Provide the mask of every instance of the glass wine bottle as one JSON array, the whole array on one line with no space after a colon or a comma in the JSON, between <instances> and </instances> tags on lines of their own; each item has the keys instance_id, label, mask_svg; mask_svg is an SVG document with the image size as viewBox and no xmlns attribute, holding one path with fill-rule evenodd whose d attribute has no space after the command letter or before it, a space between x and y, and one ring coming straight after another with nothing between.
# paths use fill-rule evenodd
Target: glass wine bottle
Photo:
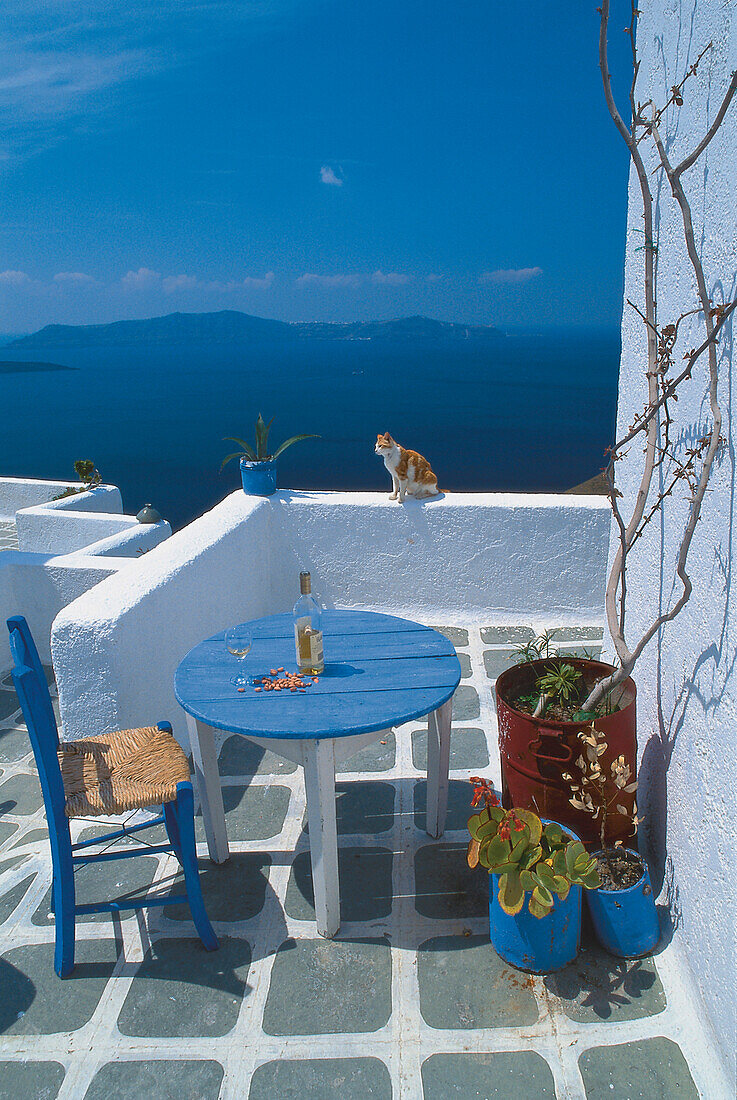
<instances>
[{"instance_id":1,"label":"glass wine bottle","mask_svg":"<svg viewBox=\"0 0 737 1100\"><path fill-rule=\"evenodd\" d=\"M311 578L309 572L300 572L300 596L293 609L296 654L299 671L311 675L322 673L324 668L323 641L321 618L321 609L311 593Z\"/></svg>"}]
</instances>

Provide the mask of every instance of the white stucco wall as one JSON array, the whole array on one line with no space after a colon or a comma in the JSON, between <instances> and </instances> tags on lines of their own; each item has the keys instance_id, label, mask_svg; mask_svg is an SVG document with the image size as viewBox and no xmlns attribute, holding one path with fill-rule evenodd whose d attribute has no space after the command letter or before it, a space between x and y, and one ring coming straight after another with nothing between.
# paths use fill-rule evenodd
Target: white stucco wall
<instances>
[{"instance_id":1,"label":"white stucco wall","mask_svg":"<svg viewBox=\"0 0 737 1100\"><path fill-rule=\"evenodd\" d=\"M730 322L721 344L721 397L726 445L714 474L688 564L695 589L688 606L643 655L636 668L640 770L639 806L645 818L640 837L646 844L663 901L668 902L684 956L725 1059L730 1081L735 1078L735 961L737 948L734 893L737 768L737 619L734 612L735 434L737 428L731 369L732 327ZM711 122L737 65L736 7L728 0L682 4L667 0L645 3L638 27L638 50L643 63L637 99L661 103L709 41L714 45L687 86L684 106L667 115L670 157L677 162L696 146ZM684 175L708 286L716 303L737 297L737 104L733 102L723 128L700 162ZM684 492L667 499L661 523L652 523L630 561L628 573L628 625L632 640L681 592L674 582L674 561L687 513ZM658 321L662 326L696 306L695 286L682 238L680 215L665 184L661 190L654 179L657 205ZM618 425L621 435L645 403L643 325L625 303ZM676 447L681 454L708 425L705 356L678 401ZM641 304L642 237L641 204L636 180L631 179L624 297ZM638 480L639 447L632 448L632 459L618 464L618 485L630 502ZM703 326L686 321L674 360L702 341Z\"/></svg>"},{"instance_id":2,"label":"white stucco wall","mask_svg":"<svg viewBox=\"0 0 737 1100\"><path fill-rule=\"evenodd\" d=\"M325 606L372 608L433 622L500 621L527 617L551 622L600 622L610 513L606 499L591 497L480 494L454 495L444 500L400 506L380 494L281 492L268 499L246 497L240 490L142 558L134 572L122 571L67 607L53 623L52 646L65 738L168 719L183 744L187 735L183 715L172 694L175 666L193 645L231 623L292 608L298 594L298 572L304 568L312 571L314 592Z\"/></svg>"}]
</instances>

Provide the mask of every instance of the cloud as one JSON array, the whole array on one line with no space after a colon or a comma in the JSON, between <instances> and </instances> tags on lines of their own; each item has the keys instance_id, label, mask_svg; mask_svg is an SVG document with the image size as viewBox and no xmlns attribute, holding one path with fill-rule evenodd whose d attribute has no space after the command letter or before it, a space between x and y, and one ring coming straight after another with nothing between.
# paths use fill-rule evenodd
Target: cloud
<instances>
[{"instance_id":1,"label":"cloud","mask_svg":"<svg viewBox=\"0 0 737 1100\"><path fill-rule=\"evenodd\" d=\"M53 276L53 281L63 286L78 286L91 284L97 282L94 278L86 273L78 272L59 272Z\"/></svg>"},{"instance_id":2,"label":"cloud","mask_svg":"<svg viewBox=\"0 0 737 1100\"><path fill-rule=\"evenodd\" d=\"M433 284L439 282L445 278L445 274L429 273L425 278L425 282L428 284Z\"/></svg>"},{"instance_id":3,"label":"cloud","mask_svg":"<svg viewBox=\"0 0 737 1100\"><path fill-rule=\"evenodd\" d=\"M32 282L30 278L25 272L17 270L7 270L0 272L0 284L4 285L17 286L23 285Z\"/></svg>"},{"instance_id":4,"label":"cloud","mask_svg":"<svg viewBox=\"0 0 737 1100\"><path fill-rule=\"evenodd\" d=\"M240 284L236 283L236 288L242 287L246 289L269 289L273 283L275 276L274 271L270 271L265 274L263 278L248 276L243 279Z\"/></svg>"},{"instance_id":5,"label":"cloud","mask_svg":"<svg viewBox=\"0 0 737 1100\"><path fill-rule=\"evenodd\" d=\"M394 272L384 273L380 270L376 270L371 276L371 281L376 284L392 286L397 286L404 285L409 282L410 277L408 275Z\"/></svg>"},{"instance_id":6,"label":"cloud","mask_svg":"<svg viewBox=\"0 0 737 1100\"><path fill-rule=\"evenodd\" d=\"M296 279L296 285L303 288L316 288L323 287L328 288L351 287L357 287L362 281L361 275L349 274L325 276L310 273L306 273Z\"/></svg>"},{"instance_id":7,"label":"cloud","mask_svg":"<svg viewBox=\"0 0 737 1100\"><path fill-rule=\"evenodd\" d=\"M162 284L162 277L160 273L147 268L142 267L135 271L129 270L120 280L122 286L127 290L139 291L140 290L149 290Z\"/></svg>"},{"instance_id":8,"label":"cloud","mask_svg":"<svg viewBox=\"0 0 737 1100\"><path fill-rule=\"evenodd\" d=\"M162 279L162 284L163 288L166 293L172 293L184 290L193 290L198 289L201 285L195 276L181 274L177 276L169 276Z\"/></svg>"},{"instance_id":9,"label":"cloud","mask_svg":"<svg viewBox=\"0 0 737 1100\"><path fill-rule=\"evenodd\" d=\"M523 284L528 282L543 274L542 268L538 266L533 267L516 269L500 269L490 272L484 272L479 277L478 282L483 285Z\"/></svg>"},{"instance_id":10,"label":"cloud","mask_svg":"<svg viewBox=\"0 0 737 1100\"><path fill-rule=\"evenodd\" d=\"M343 185L343 179L337 175L332 167L328 165L325 165L320 168L320 176L322 183L333 186L342 187Z\"/></svg>"}]
</instances>

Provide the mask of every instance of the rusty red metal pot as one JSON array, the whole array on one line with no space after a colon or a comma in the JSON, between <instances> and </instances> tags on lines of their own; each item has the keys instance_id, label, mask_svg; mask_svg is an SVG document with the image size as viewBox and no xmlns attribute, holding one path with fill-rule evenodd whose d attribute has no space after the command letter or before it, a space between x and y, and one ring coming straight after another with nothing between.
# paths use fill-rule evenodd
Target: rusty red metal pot
<instances>
[{"instance_id":1,"label":"rusty red metal pot","mask_svg":"<svg viewBox=\"0 0 737 1100\"><path fill-rule=\"evenodd\" d=\"M590 726L591 722L567 722L534 717L514 708L514 702L520 695L535 692L535 682L551 663L549 659L520 664L505 671L496 681L496 694L502 779L502 803L505 808L525 808L572 828L587 846L600 843L599 824L589 815L571 806L569 784L560 777L564 771L576 775L575 764L582 747L577 734ZM601 759L602 769L609 776L611 762L622 754L636 775L636 686L630 677L616 689L621 710L595 720L595 727L606 735L608 749ZM627 816L619 814L612 805L607 824L607 844L623 839L632 844L632 817L635 794L621 794L616 801L627 806ZM602 662L566 656L565 661L581 671L588 687L612 672L613 666ZM611 795L616 790L612 782Z\"/></svg>"}]
</instances>

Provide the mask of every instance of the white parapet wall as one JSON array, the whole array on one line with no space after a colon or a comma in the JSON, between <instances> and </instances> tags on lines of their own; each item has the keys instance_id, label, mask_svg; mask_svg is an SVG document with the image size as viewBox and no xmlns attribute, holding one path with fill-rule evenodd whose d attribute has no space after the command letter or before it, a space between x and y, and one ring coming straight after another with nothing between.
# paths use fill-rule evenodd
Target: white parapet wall
<instances>
[{"instance_id":1,"label":"white parapet wall","mask_svg":"<svg viewBox=\"0 0 737 1100\"><path fill-rule=\"evenodd\" d=\"M121 494L117 487L104 485L59 500L53 499L66 489L80 487L69 483L0 477L0 520L15 524L19 549L0 552L0 670L9 667L11 661L5 621L11 614L24 614L29 624L43 660L50 660L51 624L60 610L89 589L122 569L126 569L171 533L169 523L139 524L135 517L122 514Z\"/></svg>"},{"instance_id":2,"label":"white parapet wall","mask_svg":"<svg viewBox=\"0 0 737 1100\"><path fill-rule=\"evenodd\" d=\"M735 992L737 945L734 887L737 871L737 665L737 619L734 600L737 409L732 371L733 319L724 326L719 352L720 396L726 445L716 463L687 564L694 591L683 612L646 647L633 673L638 687L639 807L642 818L641 843L646 846L661 903L667 904L701 1003L702 1018L713 1026L731 1087L723 1093L715 1077L712 1096L733 1095L736 1076L737 999ZM696 147L712 123L737 65L737 7L732 0L682 5L666 0L650 0L638 19L637 42L641 62L637 101L663 105L701 51L706 50L695 75L688 79L682 107L669 109L662 123L670 158L676 164ZM737 102L733 100L722 126L702 158L681 177L693 211L696 243L714 305L737 298L737 217ZM682 592L674 568L687 517L686 486L665 499L662 515L649 525L628 559L627 633L631 645ZM647 402L644 369L646 354L643 324L626 299L642 306L642 203L634 174L630 182L618 420L618 434L623 435ZM658 323L673 323L697 305L696 289L683 238L681 214L666 185L653 174L653 191L657 196ZM699 361L674 410L670 440L679 459L710 426L706 354ZM633 443L630 456L616 467L626 515L639 486L641 450ZM689 316L680 324L674 362L703 340L703 319ZM619 543L613 530L612 553Z\"/></svg>"},{"instance_id":3,"label":"white parapet wall","mask_svg":"<svg viewBox=\"0 0 737 1100\"><path fill-rule=\"evenodd\" d=\"M185 719L172 694L175 666L195 643L235 622L291 608L298 595L298 571L311 570L315 594L325 606L381 610L430 622L517 621L524 617L551 622L600 622L609 524L608 501L599 497L468 494L450 495L441 500L399 505L378 494L282 492L268 499L246 497L240 490L148 554L133 572L120 572L62 610L53 626L52 646L65 738L170 720L179 739L186 744Z\"/></svg>"}]
</instances>

